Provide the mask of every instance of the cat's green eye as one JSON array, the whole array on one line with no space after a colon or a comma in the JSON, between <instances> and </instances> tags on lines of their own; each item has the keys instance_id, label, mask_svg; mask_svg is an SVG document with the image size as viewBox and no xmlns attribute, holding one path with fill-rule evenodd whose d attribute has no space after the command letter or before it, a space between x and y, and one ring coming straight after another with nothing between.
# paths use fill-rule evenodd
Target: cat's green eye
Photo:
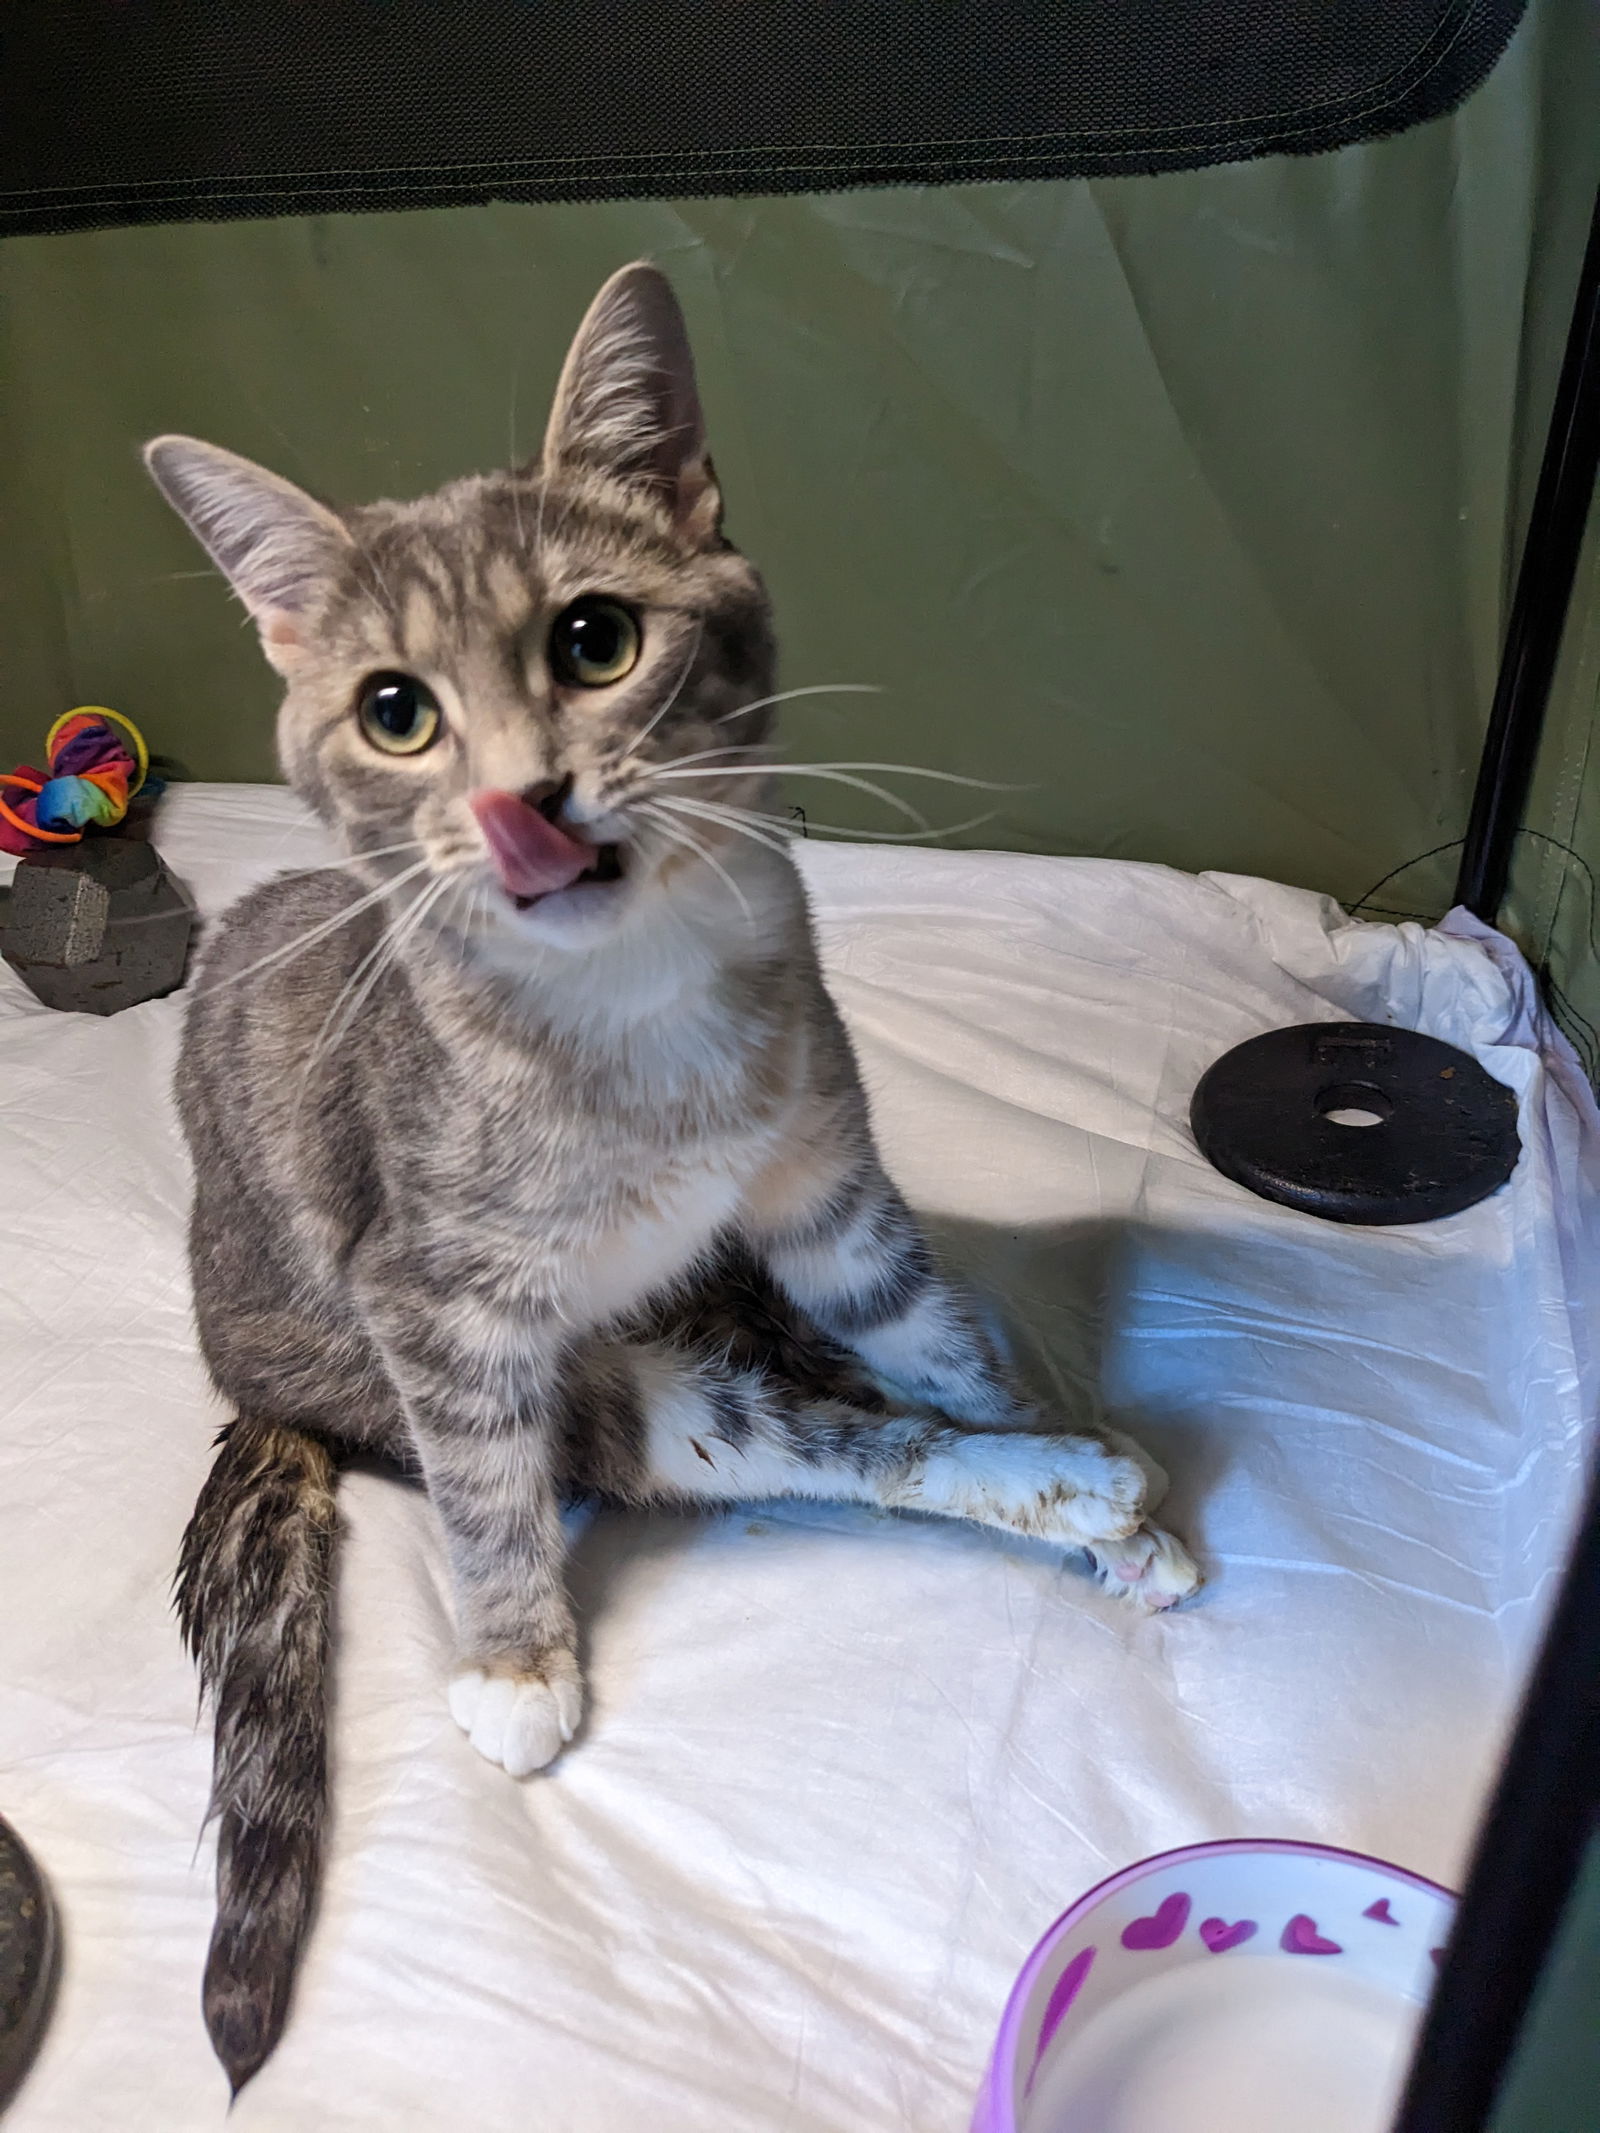
<instances>
[{"instance_id":1,"label":"cat's green eye","mask_svg":"<svg viewBox=\"0 0 1600 2133\"><path fill-rule=\"evenodd\" d=\"M399 672L380 672L369 677L363 684L357 702L357 717L365 737L384 753L409 755L423 751L437 738L443 722L438 702L426 685L415 677Z\"/></svg>"},{"instance_id":2,"label":"cat's green eye","mask_svg":"<svg viewBox=\"0 0 1600 2133\"><path fill-rule=\"evenodd\" d=\"M555 620L550 633L550 661L559 680L582 687L604 687L619 681L635 667L641 650L641 630L636 616L627 608L612 599L589 595L572 603Z\"/></svg>"}]
</instances>

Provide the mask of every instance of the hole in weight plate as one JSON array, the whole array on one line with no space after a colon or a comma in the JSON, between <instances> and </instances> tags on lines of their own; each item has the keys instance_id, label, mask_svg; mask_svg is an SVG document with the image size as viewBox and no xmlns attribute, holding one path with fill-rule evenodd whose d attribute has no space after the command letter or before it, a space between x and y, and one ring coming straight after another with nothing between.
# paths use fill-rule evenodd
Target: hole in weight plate
<instances>
[{"instance_id":1,"label":"hole in weight plate","mask_svg":"<svg viewBox=\"0 0 1600 2133\"><path fill-rule=\"evenodd\" d=\"M1390 1098L1375 1086L1365 1083L1338 1083L1320 1091L1314 1101L1320 1116L1332 1123L1350 1128L1369 1128L1383 1124L1392 1116L1394 1107Z\"/></svg>"}]
</instances>

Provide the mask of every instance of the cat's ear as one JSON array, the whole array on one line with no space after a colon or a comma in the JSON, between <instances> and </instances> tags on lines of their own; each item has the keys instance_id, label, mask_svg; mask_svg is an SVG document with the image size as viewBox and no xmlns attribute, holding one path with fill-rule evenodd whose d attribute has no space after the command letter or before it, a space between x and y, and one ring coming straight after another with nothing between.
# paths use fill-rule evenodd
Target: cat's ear
<instances>
[{"instance_id":1,"label":"cat's ear","mask_svg":"<svg viewBox=\"0 0 1600 2133\"><path fill-rule=\"evenodd\" d=\"M590 307L566 358L544 442L541 464L546 475L565 467L587 467L658 489L670 505L681 529L694 541L710 544L717 538L722 506L706 448L703 420L685 322L670 283L658 269L642 261L622 269L607 281Z\"/></svg>"},{"instance_id":2,"label":"cat's ear","mask_svg":"<svg viewBox=\"0 0 1600 2133\"><path fill-rule=\"evenodd\" d=\"M352 539L337 513L282 478L227 450L185 436L169 435L154 439L144 450L145 465L166 498L185 520L244 603L258 627L266 656L280 672L289 673L303 648L303 620L317 588L335 568Z\"/></svg>"}]
</instances>

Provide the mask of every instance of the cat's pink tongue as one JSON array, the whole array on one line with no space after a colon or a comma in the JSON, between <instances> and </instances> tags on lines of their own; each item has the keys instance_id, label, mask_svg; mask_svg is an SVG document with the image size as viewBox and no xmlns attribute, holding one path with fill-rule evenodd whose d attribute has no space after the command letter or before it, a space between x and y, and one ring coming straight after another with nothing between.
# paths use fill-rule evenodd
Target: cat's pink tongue
<instances>
[{"instance_id":1,"label":"cat's pink tongue","mask_svg":"<svg viewBox=\"0 0 1600 2133\"><path fill-rule=\"evenodd\" d=\"M595 861L595 847L578 841L511 792L490 789L471 795L469 803L487 842L500 881L509 894L520 897L537 897L569 886Z\"/></svg>"}]
</instances>

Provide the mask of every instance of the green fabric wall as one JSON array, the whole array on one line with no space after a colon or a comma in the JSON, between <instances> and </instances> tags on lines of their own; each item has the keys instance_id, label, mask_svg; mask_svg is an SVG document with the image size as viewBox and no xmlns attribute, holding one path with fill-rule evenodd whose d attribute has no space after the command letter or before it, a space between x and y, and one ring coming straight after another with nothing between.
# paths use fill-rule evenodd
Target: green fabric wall
<instances>
[{"instance_id":1,"label":"green fabric wall","mask_svg":"<svg viewBox=\"0 0 1600 2133\"><path fill-rule=\"evenodd\" d=\"M963 840L1260 872L1355 898L1401 863L1460 834L1600 150L1600 59L1587 0L1539 0L1500 68L1458 115L1405 137L1335 154L1152 179L877 192L791 200L472 209L10 239L0 250L0 759L28 757L58 709L108 701L202 777L271 776L271 681L231 603L136 467L137 441L160 428L187 428L254 455L337 498L412 491L534 446L565 338L604 272L642 252L671 269L691 317L734 533L766 567L779 603L787 683L872 682L883 695L806 699L788 718L797 755L911 761L1030 786ZM1552 834L1600 843L1580 769L1595 685L1592 650L1568 661L1556 754L1539 803ZM1578 909L1547 853L1518 885L1518 920L1576 958ZM1442 910L1454 854L1416 866L1376 896L1381 908ZM882 805L817 786L803 795L821 821L894 827ZM934 822L954 822L985 803L930 785L920 793Z\"/></svg>"}]
</instances>

